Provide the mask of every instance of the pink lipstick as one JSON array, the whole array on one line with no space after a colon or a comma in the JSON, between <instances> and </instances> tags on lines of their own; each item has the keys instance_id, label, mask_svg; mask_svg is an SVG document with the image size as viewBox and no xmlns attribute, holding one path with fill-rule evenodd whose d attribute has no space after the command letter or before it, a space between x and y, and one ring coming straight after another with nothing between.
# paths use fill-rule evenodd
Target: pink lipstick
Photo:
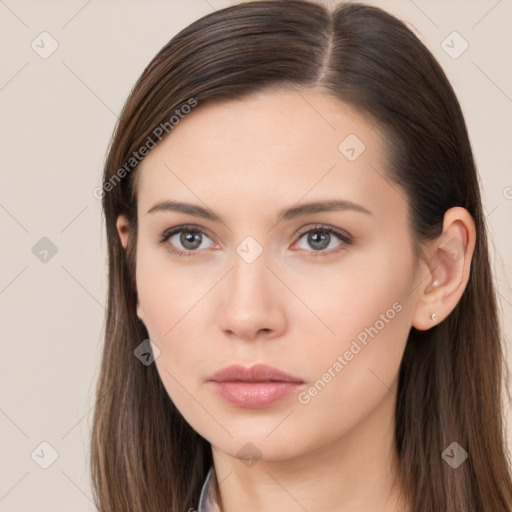
<instances>
[{"instance_id":1,"label":"pink lipstick","mask_svg":"<svg viewBox=\"0 0 512 512\"><path fill-rule=\"evenodd\" d=\"M288 374L276 368L261 364L248 368L238 365L229 366L217 372L208 379L214 390L230 404L244 408L262 408L271 406L286 396L299 390L306 383L301 379Z\"/></svg>"}]
</instances>

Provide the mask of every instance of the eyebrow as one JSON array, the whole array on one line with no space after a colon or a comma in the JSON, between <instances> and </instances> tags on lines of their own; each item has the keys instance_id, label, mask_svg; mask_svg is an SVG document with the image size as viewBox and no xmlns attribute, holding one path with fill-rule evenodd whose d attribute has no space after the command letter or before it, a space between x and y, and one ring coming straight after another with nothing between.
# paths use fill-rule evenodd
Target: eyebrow
<instances>
[{"instance_id":1,"label":"eyebrow","mask_svg":"<svg viewBox=\"0 0 512 512\"><path fill-rule=\"evenodd\" d=\"M317 201L302 204L281 210L278 215L277 223L291 220L316 213L334 211L345 211L349 210L373 216L371 211L359 204L346 200L333 200ZM178 201L168 200L155 204L147 213L151 213L165 211L175 211L210 220L214 222L223 222L221 218L211 210L200 206Z\"/></svg>"}]
</instances>

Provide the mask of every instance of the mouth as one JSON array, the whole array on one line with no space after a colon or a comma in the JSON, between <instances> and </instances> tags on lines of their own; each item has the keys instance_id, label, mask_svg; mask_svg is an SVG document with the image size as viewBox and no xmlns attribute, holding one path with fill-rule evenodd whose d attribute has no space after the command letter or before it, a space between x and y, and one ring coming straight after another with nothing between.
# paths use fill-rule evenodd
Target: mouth
<instances>
[{"instance_id":1,"label":"mouth","mask_svg":"<svg viewBox=\"0 0 512 512\"><path fill-rule=\"evenodd\" d=\"M289 395L297 391L306 384L304 380L270 366L259 364L248 368L238 365L229 366L211 376L208 381L217 394L232 405L243 408L260 408L269 407Z\"/></svg>"}]
</instances>

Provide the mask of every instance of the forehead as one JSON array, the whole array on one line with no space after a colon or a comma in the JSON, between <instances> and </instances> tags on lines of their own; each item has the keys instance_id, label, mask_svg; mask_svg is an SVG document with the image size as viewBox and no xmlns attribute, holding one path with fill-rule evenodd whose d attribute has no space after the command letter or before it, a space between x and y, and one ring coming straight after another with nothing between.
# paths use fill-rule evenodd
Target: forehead
<instances>
[{"instance_id":1,"label":"forehead","mask_svg":"<svg viewBox=\"0 0 512 512\"><path fill-rule=\"evenodd\" d=\"M225 210L232 204L251 206L261 213L274 205L291 204L301 200L340 197L364 203L373 202L384 190L387 161L380 135L374 128L375 123L346 104L317 90L262 92L241 100L208 102L195 108L175 126L171 133L151 151L138 168L138 198L140 210L146 212L156 201L171 198L181 200L202 200L215 211L215 206Z\"/></svg>"}]
</instances>

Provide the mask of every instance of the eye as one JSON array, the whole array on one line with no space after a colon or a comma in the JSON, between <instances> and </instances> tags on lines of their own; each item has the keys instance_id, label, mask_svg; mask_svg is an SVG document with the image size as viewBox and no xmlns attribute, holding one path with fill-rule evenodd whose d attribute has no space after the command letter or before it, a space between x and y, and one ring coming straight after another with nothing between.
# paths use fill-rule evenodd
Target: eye
<instances>
[{"instance_id":1,"label":"eye","mask_svg":"<svg viewBox=\"0 0 512 512\"><path fill-rule=\"evenodd\" d=\"M200 228L193 226L179 226L181 227L172 228L164 232L160 240L160 244L166 244L168 251L179 255L190 256L202 249L206 249L212 245L204 242L207 240L211 240Z\"/></svg>"},{"instance_id":2,"label":"eye","mask_svg":"<svg viewBox=\"0 0 512 512\"><path fill-rule=\"evenodd\" d=\"M331 226L318 225L302 232L297 243L304 239L306 243L310 247L300 247L315 256L329 254L336 252L351 244L353 240L351 236ZM336 238L338 242L336 245Z\"/></svg>"},{"instance_id":3,"label":"eye","mask_svg":"<svg viewBox=\"0 0 512 512\"><path fill-rule=\"evenodd\" d=\"M160 244L165 245L167 250L171 253L181 256L192 256L204 249L211 248L214 242L201 228L191 225L186 225L169 229L163 233L159 241ZM298 247L307 251L310 255L317 256L332 254L352 244L353 240L349 234L327 225L318 225L302 231L295 245L297 245L303 238L310 247ZM207 243L209 239L211 243ZM336 245L336 238L338 242Z\"/></svg>"}]
</instances>

